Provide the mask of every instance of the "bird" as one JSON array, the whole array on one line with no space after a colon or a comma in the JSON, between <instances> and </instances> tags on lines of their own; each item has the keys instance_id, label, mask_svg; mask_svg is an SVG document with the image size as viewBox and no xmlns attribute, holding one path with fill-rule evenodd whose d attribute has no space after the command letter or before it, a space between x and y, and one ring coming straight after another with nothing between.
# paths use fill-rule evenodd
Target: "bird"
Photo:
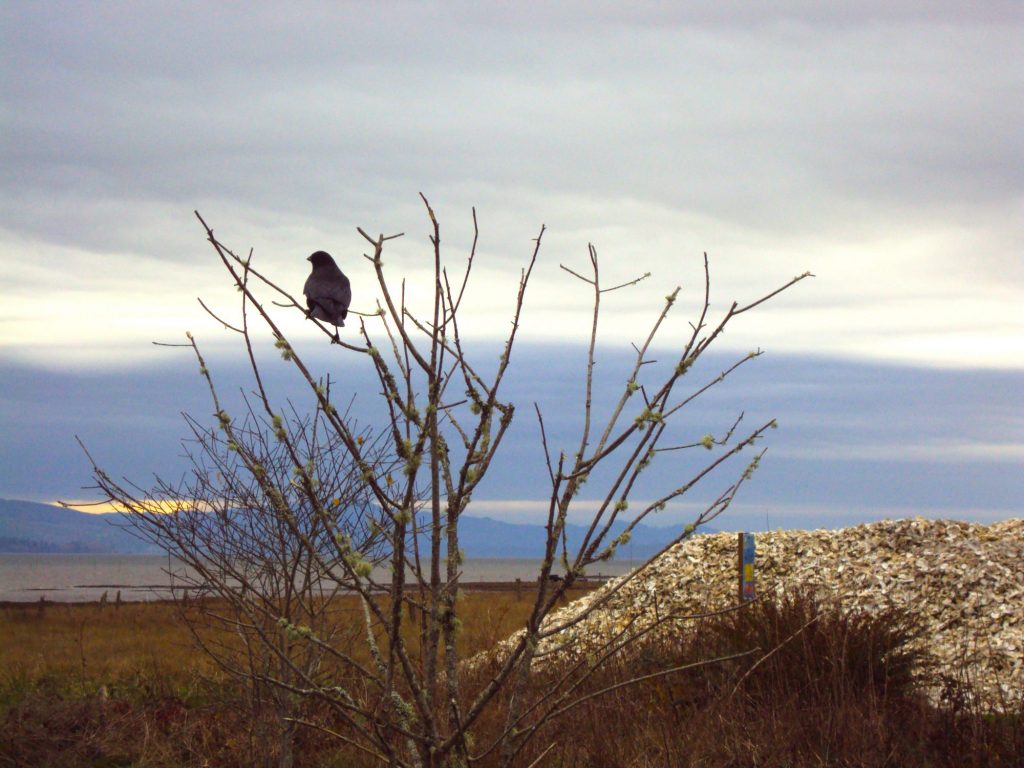
<instances>
[{"instance_id":1,"label":"bird","mask_svg":"<svg viewBox=\"0 0 1024 768\"><path fill-rule=\"evenodd\" d=\"M312 270L305 283L303 289L308 308L306 316L327 322L339 327L343 327L351 300L351 287L349 279L344 275L331 256L326 251L315 251L307 259L312 265Z\"/></svg>"}]
</instances>

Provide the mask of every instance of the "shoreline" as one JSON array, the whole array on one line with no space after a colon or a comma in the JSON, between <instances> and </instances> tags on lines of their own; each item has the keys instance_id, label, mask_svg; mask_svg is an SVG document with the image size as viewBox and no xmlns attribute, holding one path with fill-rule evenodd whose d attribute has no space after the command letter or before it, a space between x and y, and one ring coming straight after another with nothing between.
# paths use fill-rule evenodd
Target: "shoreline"
<instances>
[{"instance_id":1,"label":"shoreline","mask_svg":"<svg viewBox=\"0 0 1024 768\"><path fill-rule=\"evenodd\" d=\"M151 604L180 602L181 600L166 595L152 598L140 598L132 594L147 590L166 592L167 586L147 585L80 585L75 588L104 589L116 593L105 600L101 598L92 598L84 600L68 599L53 599L52 594L55 590L41 588L22 590L44 592L37 598L18 600L0 600L0 609L25 607L38 608L42 606L101 606L123 604ZM459 588L467 592L488 592L509 593L533 591L537 588L536 581L502 581L473 581L460 583ZM599 588L614 576L596 576L583 579L569 588L570 594ZM357 594L352 591L338 593L339 598ZM128 596L122 595L118 601L117 591L131 591ZM190 587L182 587L183 591Z\"/></svg>"}]
</instances>

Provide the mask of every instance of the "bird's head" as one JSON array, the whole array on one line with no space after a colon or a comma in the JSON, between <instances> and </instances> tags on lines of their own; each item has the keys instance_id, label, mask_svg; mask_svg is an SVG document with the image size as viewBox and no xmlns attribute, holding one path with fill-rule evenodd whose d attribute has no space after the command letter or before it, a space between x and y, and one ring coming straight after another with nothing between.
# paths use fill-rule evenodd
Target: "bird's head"
<instances>
[{"instance_id":1,"label":"bird's head","mask_svg":"<svg viewBox=\"0 0 1024 768\"><path fill-rule=\"evenodd\" d=\"M326 251L316 251L307 258L314 268L318 267L334 265L335 263L332 257Z\"/></svg>"}]
</instances>

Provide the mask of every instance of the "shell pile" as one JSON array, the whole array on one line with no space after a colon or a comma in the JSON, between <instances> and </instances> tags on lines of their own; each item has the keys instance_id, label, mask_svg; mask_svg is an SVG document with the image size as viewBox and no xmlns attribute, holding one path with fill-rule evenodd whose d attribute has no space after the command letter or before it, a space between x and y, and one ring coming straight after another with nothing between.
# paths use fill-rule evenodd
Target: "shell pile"
<instances>
[{"instance_id":1,"label":"shell pile","mask_svg":"<svg viewBox=\"0 0 1024 768\"><path fill-rule=\"evenodd\" d=\"M811 588L820 595L835 597L844 608L873 612L894 605L920 614L927 629L921 639L943 673L966 669L975 694L996 706L1019 703L1024 689L1024 518L987 525L916 518L873 523L838 530L780 531L756 534L756 583L761 596L790 587ZM535 663L590 653L601 647L616 631L638 632L665 614L689 615L722 609L738 603L737 535L724 533L697 536L674 546L633 577L621 577L551 615L546 626L554 627L600 603L588 617L541 641Z\"/></svg>"}]
</instances>

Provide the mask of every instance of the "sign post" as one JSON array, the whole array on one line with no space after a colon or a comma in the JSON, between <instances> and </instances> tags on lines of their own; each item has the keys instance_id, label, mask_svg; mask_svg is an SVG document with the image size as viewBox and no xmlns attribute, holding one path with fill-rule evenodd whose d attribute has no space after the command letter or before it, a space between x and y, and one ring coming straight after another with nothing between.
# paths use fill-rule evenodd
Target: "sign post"
<instances>
[{"instance_id":1,"label":"sign post","mask_svg":"<svg viewBox=\"0 0 1024 768\"><path fill-rule=\"evenodd\" d=\"M756 552L755 547L755 538L753 534L741 532L738 535L738 594L740 603L752 600L756 597L754 565Z\"/></svg>"}]
</instances>

